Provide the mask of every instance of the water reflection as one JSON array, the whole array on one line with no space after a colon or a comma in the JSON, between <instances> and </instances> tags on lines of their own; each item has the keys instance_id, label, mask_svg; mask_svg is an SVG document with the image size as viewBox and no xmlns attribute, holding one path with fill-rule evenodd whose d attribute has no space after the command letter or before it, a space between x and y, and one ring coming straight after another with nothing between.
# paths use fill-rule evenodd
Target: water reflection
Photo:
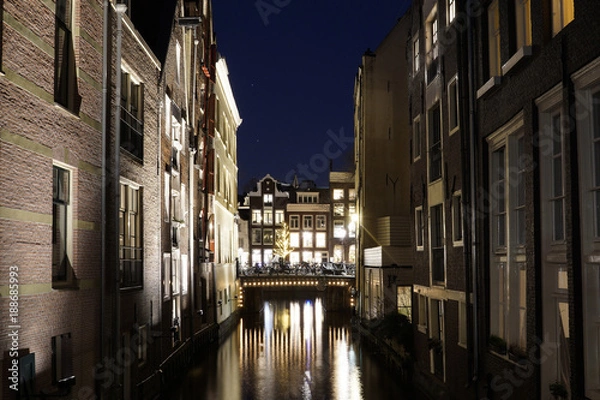
<instances>
[{"instance_id":1,"label":"water reflection","mask_svg":"<svg viewBox=\"0 0 600 400\"><path fill-rule=\"evenodd\" d=\"M210 399L221 400L256 399L265 400L278 399L392 399L413 398L403 394L397 383L399 378L392 376L387 368L381 365L353 338L348 315L326 314L320 298L307 301L267 301L261 313L255 316L246 316L241 320L237 330L215 351L193 369L176 392L172 394L172 399Z\"/></svg>"}]
</instances>

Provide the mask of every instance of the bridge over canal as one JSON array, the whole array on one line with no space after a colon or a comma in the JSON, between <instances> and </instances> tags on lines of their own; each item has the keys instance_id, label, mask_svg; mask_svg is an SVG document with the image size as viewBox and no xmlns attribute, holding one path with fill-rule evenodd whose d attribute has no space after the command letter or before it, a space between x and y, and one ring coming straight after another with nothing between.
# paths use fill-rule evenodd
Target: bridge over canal
<instances>
[{"instance_id":1,"label":"bridge over canal","mask_svg":"<svg viewBox=\"0 0 600 400\"><path fill-rule=\"evenodd\" d=\"M331 311L352 311L355 304L355 277L340 275L306 275L302 276L290 275L272 275L268 276L240 276L240 287L238 295L238 301L244 312L256 312L261 310L265 300L277 298L301 298L312 299L320 297L326 310Z\"/></svg>"}]
</instances>

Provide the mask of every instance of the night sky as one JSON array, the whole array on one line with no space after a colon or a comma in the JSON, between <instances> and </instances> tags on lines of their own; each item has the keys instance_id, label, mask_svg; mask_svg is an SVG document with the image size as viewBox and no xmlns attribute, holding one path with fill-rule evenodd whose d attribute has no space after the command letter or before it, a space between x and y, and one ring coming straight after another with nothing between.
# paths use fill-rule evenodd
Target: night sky
<instances>
[{"instance_id":1,"label":"night sky","mask_svg":"<svg viewBox=\"0 0 600 400\"><path fill-rule=\"evenodd\" d=\"M363 54L368 48L375 49L410 4L411 0L253 0L241 1L213 0L213 16L218 48L227 61L229 76L240 114L243 121L238 131L239 192L247 191L252 178L259 179L269 173L277 179L291 182L296 171L299 180L312 178L321 186L327 186L329 163L326 159L332 159L334 170L348 170L352 168L353 148L353 101L354 79Z\"/></svg>"}]
</instances>

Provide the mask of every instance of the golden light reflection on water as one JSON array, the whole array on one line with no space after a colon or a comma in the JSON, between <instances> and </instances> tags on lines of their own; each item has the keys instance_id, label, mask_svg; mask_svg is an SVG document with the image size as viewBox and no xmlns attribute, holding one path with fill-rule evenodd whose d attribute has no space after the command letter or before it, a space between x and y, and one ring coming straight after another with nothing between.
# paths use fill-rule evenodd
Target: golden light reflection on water
<instances>
[{"instance_id":1,"label":"golden light reflection on water","mask_svg":"<svg viewBox=\"0 0 600 400\"><path fill-rule=\"evenodd\" d=\"M250 398L263 399L311 399L315 398L354 399L362 399L362 390L360 382L360 373L356 363L354 351L351 344L351 333L348 326L325 326L325 314L322 302L318 297L315 301L276 301L266 302L263 309L262 323L256 323L251 327L243 321L240 327L241 347L243 351L239 366L246 378L251 377L246 383L250 385Z\"/></svg>"}]
</instances>

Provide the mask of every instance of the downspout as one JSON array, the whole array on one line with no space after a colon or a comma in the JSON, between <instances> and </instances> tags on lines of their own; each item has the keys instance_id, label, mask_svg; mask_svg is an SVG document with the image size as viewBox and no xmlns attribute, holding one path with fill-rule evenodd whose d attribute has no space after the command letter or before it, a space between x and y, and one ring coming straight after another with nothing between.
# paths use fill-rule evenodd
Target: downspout
<instances>
[{"instance_id":1,"label":"downspout","mask_svg":"<svg viewBox=\"0 0 600 400\"><path fill-rule=\"evenodd\" d=\"M473 362L472 379L475 384L475 390L476 398L478 398L479 358L480 349L479 346L479 296L477 262L477 249L476 196L476 176L475 171L476 165L475 161L476 153L475 141L477 137L476 132L476 124L475 117L476 107L474 94L475 90L474 46L473 17L469 15L467 19L468 51L467 55L468 59L468 83L469 89L468 93L469 111L469 194L470 207L469 209L470 227L469 233L470 247L470 261L472 285L472 336Z\"/></svg>"},{"instance_id":2,"label":"downspout","mask_svg":"<svg viewBox=\"0 0 600 400\"><path fill-rule=\"evenodd\" d=\"M101 295L100 342L100 355L99 360L105 360L105 329L106 307L107 296L106 295L106 271L107 267L106 246L107 231L106 222L106 217L107 213L106 209L107 193L107 178L106 174L107 166L107 139L109 130L108 121L108 69L109 19L110 17L108 0L104 0L103 5L103 42L102 46L103 50L102 55L102 114L101 118L102 130L102 189L101 212ZM102 391L98 385L95 386L96 398L102 399Z\"/></svg>"},{"instance_id":3,"label":"downspout","mask_svg":"<svg viewBox=\"0 0 600 400\"><path fill-rule=\"evenodd\" d=\"M124 4L115 4L115 10L117 14L116 47L116 65L115 72L116 76L115 117L115 134L114 157L114 198L115 210L113 215L115 232L119 225L119 212L118 204L120 204L120 131L120 121L121 107L120 103L121 95L121 57L122 35L122 17L128 7ZM119 360L119 348L118 344L120 337L120 252L118 240L115 240L114 254L115 258L114 285L115 295L114 308L115 312L114 319L114 354L115 360ZM121 375L119 375L113 384L115 399L120 398L121 384Z\"/></svg>"}]
</instances>

